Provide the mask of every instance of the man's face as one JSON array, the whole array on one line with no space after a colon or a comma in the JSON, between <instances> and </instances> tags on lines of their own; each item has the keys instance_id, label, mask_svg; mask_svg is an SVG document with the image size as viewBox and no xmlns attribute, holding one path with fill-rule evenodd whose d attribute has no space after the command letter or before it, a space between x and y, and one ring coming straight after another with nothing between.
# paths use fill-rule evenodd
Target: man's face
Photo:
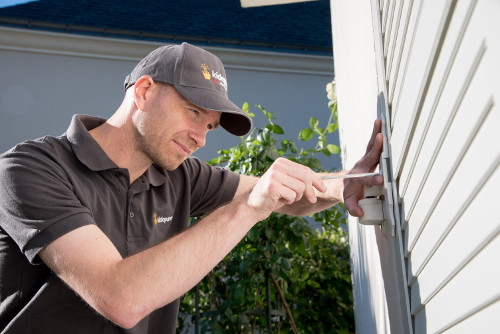
<instances>
[{"instance_id":1,"label":"man's face","mask_svg":"<svg viewBox=\"0 0 500 334\"><path fill-rule=\"evenodd\" d=\"M216 111L208 110L198 107L183 97L170 85L155 83L155 87L151 90L150 101L136 124L139 149L154 163L168 170L174 170L188 157L199 148L204 146L207 132L218 128L221 113Z\"/></svg>"}]
</instances>

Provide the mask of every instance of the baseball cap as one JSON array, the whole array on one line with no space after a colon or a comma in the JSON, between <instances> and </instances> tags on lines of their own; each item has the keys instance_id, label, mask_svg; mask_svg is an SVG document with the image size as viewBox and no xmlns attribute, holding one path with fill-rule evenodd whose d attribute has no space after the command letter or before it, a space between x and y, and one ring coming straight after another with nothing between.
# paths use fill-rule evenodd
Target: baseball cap
<instances>
[{"instance_id":1,"label":"baseball cap","mask_svg":"<svg viewBox=\"0 0 500 334\"><path fill-rule=\"evenodd\" d=\"M126 77L124 84L125 91L141 77L145 75L151 76L152 80L171 84L185 98L196 105L205 109L222 112L220 121L220 125L230 133L239 136L247 134L252 129L252 119L228 98L226 74L222 63L219 58L207 51L186 42L179 45L170 45L157 48L139 62L130 75Z\"/></svg>"}]
</instances>

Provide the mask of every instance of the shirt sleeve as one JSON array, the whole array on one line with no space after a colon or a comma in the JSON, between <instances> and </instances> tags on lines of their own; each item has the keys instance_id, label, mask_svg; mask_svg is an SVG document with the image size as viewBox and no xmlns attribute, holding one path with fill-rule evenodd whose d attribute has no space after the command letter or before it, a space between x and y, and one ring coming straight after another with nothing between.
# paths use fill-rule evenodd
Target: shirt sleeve
<instances>
[{"instance_id":1,"label":"shirt sleeve","mask_svg":"<svg viewBox=\"0 0 500 334\"><path fill-rule=\"evenodd\" d=\"M0 226L15 242L31 263L40 263L38 253L47 245L61 236L79 227L95 223L88 209L82 205L73 192L72 186L63 170L52 155L40 149L40 143L28 142L17 147L3 154L0 158L0 208Z\"/></svg>"},{"instance_id":2,"label":"shirt sleeve","mask_svg":"<svg viewBox=\"0 0 500 334\"><path fill-rule=\"evenodd\" d=\"M203 215L232 200L236 192L240 178L239 174L233 172L228 169L219 167L214 167L196 158L191 158L186 161L185 167L191 181L191 216L194 217Z\"/></svg>"}]
</instances>

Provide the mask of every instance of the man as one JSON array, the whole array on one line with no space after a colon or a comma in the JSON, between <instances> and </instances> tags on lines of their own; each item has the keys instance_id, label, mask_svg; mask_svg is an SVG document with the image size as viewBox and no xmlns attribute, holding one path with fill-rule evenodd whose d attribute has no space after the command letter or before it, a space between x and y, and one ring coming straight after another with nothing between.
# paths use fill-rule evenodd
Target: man
<instances>
[{"instance_id":1,"label":"man","mask_svg":"<svg viewBox=\"0 0 500 334\"><path fill-rule=\"evenodd\" d=\"M279 158L260 179L238 175L227 170L209 166L189 156L205 144L206 133L220 126L235 135L245 135L252 127L251 119L228 99L224 67L217 57L197 47L185 44L159 48L142 60L125 80L125 98L115 114L107 120L81 115L74 117L67 133L57 138L49 137L22 143L0 157L0 333L175 333L179 298L196 284L242 239L255 223L266 218L274 211L303 216L325 209L342 200L355 217L363 214L357 202L362 196L362 184L381 184L380 176L344 183L337 180L324 181L310 169ZM373 170L377 165L382 145L380 122L376 122L367 153L350 172L357 173ZM205 214L204 219L188 229L189 217Z\"/></svg>"}]
</instances>

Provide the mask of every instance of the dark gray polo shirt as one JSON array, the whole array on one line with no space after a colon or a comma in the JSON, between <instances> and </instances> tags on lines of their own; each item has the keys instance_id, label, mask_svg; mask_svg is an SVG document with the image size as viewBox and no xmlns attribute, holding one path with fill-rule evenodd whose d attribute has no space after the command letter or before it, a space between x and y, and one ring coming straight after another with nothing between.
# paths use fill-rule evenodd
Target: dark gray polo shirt
<instances>
[{"instance_id":1,"label":"dark gray polo shirt","mask_svg":"<svg viewBox=\"0 0 500 334\"><path fill-rule=\"evenodd\" d=\"M123 257L129 256L155 245L184 230L188 227L190 217L201 215L231 200L239 183L239 176L225 169L211 167L195 158L189 158L177 169L170 172L153 165L130 186L128 171L117 167L87 132L101 124L106 120L85 116L75 116L66 134L59 137L46 137L21 144L0 156L0 333L175 333L179 300L153 312L130 331L121 329L101 316L89 306L42 263L37 255L46 245L68 232L85 225L95 224L108 236Z\"/></svg>"}]
</instances>

